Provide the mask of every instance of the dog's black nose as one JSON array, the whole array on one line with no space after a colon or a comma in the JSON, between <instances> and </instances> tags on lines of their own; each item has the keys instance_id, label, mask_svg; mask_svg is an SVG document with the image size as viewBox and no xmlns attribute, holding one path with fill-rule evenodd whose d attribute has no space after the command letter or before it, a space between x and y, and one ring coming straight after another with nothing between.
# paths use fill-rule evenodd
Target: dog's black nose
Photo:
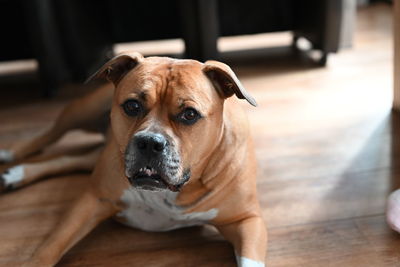
<instances>
[{"instance_id":1,"label":"dog's black nose","mask_svg":"<svg viewBox=\"0 0 400 267\"><path fill-rule=\"evenodd\" d=\"M158 154L163 152L167 144L167 141L163 135L158 133L146 132L140 132L135 135L135 143L138 150L142 153L146 155L151 155Z\"/></svg>"}]
</instances>

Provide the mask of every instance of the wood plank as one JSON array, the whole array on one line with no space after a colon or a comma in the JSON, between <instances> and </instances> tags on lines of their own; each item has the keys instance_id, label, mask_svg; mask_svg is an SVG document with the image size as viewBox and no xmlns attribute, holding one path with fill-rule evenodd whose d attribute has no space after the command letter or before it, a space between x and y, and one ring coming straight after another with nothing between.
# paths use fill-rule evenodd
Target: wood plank
<instances>
[{"instance_id":1,"label":"wood plank","mask_svg":"<svg viewBox=\"0 0 400 267\"><path fill-rule=\"evenodd\" d=\"M398 185L398 181L392 181L400 176L400 171L382 170L368 172L311 179L304 179L293 181L285 181L274 183L260 183L258 188L260 193L260 198L261 204L264 208L264 215L269 227L310 223L352 218L382 214L385 209L387 195Z\"/></svg>"},{"instance_id":2,"label":"wood plank","mask_svg":"<svg viewBox=\"0 0 400 267\"><path fill-rule=\"evenodd\" d=\"M308 224L295 226L281 227L270 229L270 237L269 256L267 262L268 266L352 266L371 266L375 267L398 266L400 258L400 238L386 226L384 216L372 216L368 217L334 221L317 224Z\"/></svg>"}]
</instances>

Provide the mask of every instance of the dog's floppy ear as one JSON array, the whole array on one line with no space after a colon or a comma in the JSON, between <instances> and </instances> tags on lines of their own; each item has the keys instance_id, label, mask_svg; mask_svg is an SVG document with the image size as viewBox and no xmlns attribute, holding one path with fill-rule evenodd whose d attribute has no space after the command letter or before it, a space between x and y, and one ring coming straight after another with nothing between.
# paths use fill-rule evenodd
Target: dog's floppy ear
<instances>
[{"instance_id":1,"label":"dog's floppy ear","mask_svg":"<svg viewBox=\"0 0 400 267\"><path fill-rule=\"evenodd\" d=\"M86 83L87 83L95 79L102 78L106 79L111 82L116 86L128 72L137 66L144 58L140 53L136 52L131 52L127 53L123 53L116 56L103 65L97 72L87 79Z\"/></svg>"},{"instance_id":2,"label":"dog's floppy ear","mask_svg":"<svg viewBox=\"0 0 400 267\"><path fill-rule=\"evenodd\" d=\"M238 98L242 99L246 99L252 106L257 106L255 99L249 94L240 82L235 74L231 68L227 65L221 62L211 60L204 62L203 72L207 75L222 97L227 98L235 94Z\"/></svg>"}]
</instances>

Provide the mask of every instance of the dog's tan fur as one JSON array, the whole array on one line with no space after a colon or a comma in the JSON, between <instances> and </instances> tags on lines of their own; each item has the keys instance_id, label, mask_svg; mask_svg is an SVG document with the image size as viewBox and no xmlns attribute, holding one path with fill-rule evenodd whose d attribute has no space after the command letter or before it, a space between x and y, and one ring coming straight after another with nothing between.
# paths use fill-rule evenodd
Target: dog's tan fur
<instances>
[{"instance_id":1,"label":"dog's tan fur","mask_svg":"<svg viewBox=\"0 0 400 267\"><path fill-rule=\"evenodd\" d=\"M136 132L151 127L161 129L174 139L179 149L183 168L191 168L191 178L181 189L175 203L184 208L187 213L218 209L218 215L208 223L215 226L225 238L233 244L238 255L261 263L265 260L267 238L266 229L262 218L256 191L256 166L253 146L246 117L232 94L244 99L252 104L256 103L242 86L230 68L223 63L212 61L202 63L191 60L178 60L160 57L143 58L139 53L128 53L119 56L107 63L93 78L103 77L111 82L101 87L92 94L77 100L66 107L51 130L42 136L11 150L16 158L20 159L31 153L35 152L58 139L66 131L76 128L93 129L102 124L101 118L110 109L110 127L106 134L106 143L104 149L91 152L77 160L64 158L40 165L38 174L21 182L18 186L40 179L49 169L53 169L52 173L77 169L83 158L87 158L82 168L94 167L89 188L76 202L50 236L37 250L25 266L52 266L58 262L62 255L96 226L101 221L116 214L125 208L120 198L131 185L125 175L124 154L129 141ZM124 113L121 104L129 98L142 99L146 104L146 116L131 118ZM204 117L193 125L183 125L171 118L187 106L195 107ZM65 168L58 167L61 160L68 163ZM28 176L35 166L27 166L26 171Z\"/></svg>"}]
</instances>

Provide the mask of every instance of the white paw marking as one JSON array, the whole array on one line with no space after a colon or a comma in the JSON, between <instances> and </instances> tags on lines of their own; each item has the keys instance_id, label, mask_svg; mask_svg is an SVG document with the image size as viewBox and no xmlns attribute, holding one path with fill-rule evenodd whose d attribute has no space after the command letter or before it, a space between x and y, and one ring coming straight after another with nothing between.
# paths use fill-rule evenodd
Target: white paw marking
<instances>
[{"instance_id":1,"label":"white paw marking","mask_svg":"<svg viewBox=\"0 0 400 267\"><path fill-rule=\"evenodd\" d=\"M395 191L389 196L387 206L387 211L386 216L388 224L390 225L392 229L400 233L400 189L396 191Z\"/></svg>"},{"instance_id":2,"label":"white paw marking","mask_svg":"<svg viewBox=\"0 0 400 267\"><path fill-rule=\"evenodd\" d=\"M257 261L244 257L238 255L235 250L236 259L238 267L265 267L265 264L262 262Z\"/></svg>"},{"instance_id":3,"label":"white paw marking","mask_svg":"<svg viewBox=\"0 0 400 267\"><path fill-rule=\"evenodd\" d=\"M265 267L265 264L261 262L257 261L244 257L240 257L239 261L236 263L238 263L238 267Z\"/></svg>"},{"instance_id":4,"label":"white paw marking","mask_svg":"<svg viewBox=\"0 0 400 267\"><path fill-rule=\"evenodd\" d=\"M6 171L6 173L2 174L2 176L4 180L5 186L14 186L18 185L19 182L23 180L24 176L24 168L22 165L18 165L16 166L11 168Z\"/></svg>"},{"instance_id":5,"label":"white paw marking","mask_svg":"<svg viewBox=\"0 0 400 267\"><path fill-rule=\"evenodd\" d=\"M204 212L199 212L185 213L185 209L176 205L175 200L178 193L169 191L158 191L160 192L141 190L137 190L132 188L124 191L124 192L120 200L126 204L126 209L117 214L116 220L120 218L123 223L129 226L141 229L147 231L168 231L174 229L204 224L208 222L217 216L218 210L214 208Z\"/></svg>"},{"instance_id":6,"label":"white paw marking","mask_svg":"<svg viewBox=\"0 0 400 267\"><path fill-rule=\"evenodd\" d=\"M6 150L0 149L0 162L11 162L14 158L14 156L12 152L8 150Z\"/></svg>"}]
</instances>

